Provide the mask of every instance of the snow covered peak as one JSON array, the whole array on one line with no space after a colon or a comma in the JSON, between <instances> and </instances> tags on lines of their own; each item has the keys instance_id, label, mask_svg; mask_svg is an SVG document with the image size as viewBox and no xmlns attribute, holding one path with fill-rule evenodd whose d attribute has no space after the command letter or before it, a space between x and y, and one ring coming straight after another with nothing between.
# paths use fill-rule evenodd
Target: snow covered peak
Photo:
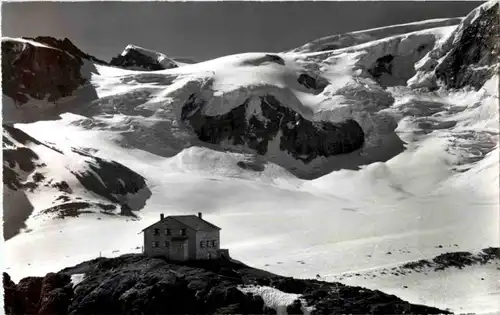
<instances>
[{"instance_id":1,"label":"snow covered peak","mask_svg":"<svg viewBox=\"0 0 500 315\"><path fill-rule=\"evenodd\" d=\"M433 19L422 21L382 27L328 36L317 39L302 46L292 50L292 52L298 52L302 53L326 51L340 49L373 41L394 36L433 28L457 25L462 21L462 18L445 18L443 19Z\"/></svg>"},{"instance_id":2,"label":"snow covered peak","mask_svg":"<svg viewBox=\"0 0 500 315\"><path fill-rule=\"evenodd\" d=\"M175 68L179 66L175 61L167 57L165 54L147 49L139 46L133 45L128 45L120 55L112 59L110 63L111 65L133 70L161 70Z\"/></svg>"}]
</instances>

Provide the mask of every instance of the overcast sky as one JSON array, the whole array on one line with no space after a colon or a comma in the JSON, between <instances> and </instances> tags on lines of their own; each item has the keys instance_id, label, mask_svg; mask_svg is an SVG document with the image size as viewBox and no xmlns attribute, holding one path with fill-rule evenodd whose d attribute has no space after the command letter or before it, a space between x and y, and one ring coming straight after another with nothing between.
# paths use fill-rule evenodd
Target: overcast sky
<instances>
[{"instance_id":1,"label":"overcast sky","mask_svg":"<svg viewBox=\"0 0 500 315\"><path fill-rule=\"evenodd\" d=\"M432 18L463 16L482 2L425 1L339 2L303 2L121 2L22 2L2 4L2 35L14 37L47 35L59 38L69 37L81 50L107 61L121 52L127 44L134 44L162 52L173 57L188 57L203 60L234 53L258 51L273 52L294 48L317 38L334 34Z\"/></svg>"}]
</instances>

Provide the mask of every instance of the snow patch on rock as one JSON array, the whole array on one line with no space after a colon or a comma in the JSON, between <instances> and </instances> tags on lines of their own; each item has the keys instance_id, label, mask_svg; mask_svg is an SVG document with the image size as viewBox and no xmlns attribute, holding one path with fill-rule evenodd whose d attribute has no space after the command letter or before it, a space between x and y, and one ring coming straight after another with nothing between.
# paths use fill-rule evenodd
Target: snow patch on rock
<instances>
[{"instance_id":1,"label":"snow patch on rock","mask_svg":"<svg viewBox=\"0 0 500 315\"><path fill-rule=\"evenodd\" d=\"M296 300L300 300L302 304L301 309L304 315L309 315L314 309L314 307L303 306L306 305L305 300L301 299L301 295L297 294L287 293L271 287L267 286L239 286L238 289L244 293L251 293L259 296L263 299L266 306L274 309L277 313L277 315L288 315L286 308L290 305Z\"/></svg>"},{"instance_id":2,"label":"snow patch on rock","mask_svg":"<svg viewBox=\"0 0 500 315\"><path fill-rule=\"evenodd\" d=\"M85 274L84 273L81 273L77 274L72 274L71 277L71 281L73 288L75 287L84 280L85 276Z\"/></svg>"}]
</instances>

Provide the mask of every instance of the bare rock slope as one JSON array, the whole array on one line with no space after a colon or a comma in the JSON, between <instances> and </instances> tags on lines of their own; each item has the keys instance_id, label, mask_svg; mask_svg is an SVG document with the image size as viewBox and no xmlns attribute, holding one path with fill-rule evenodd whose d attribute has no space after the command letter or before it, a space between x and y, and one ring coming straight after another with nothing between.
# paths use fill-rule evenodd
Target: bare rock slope
<instances>
[{"instance_id":1,"label":"bare rock slope","mask_svg":"<svg viewBox=\"0 0 500 315\"><path fill-rule=\"evenodd\" d=\"M3 280L6 294L6 314L135 314L276 314L276 310L266 306L261 296L243 292L239 288L249 286L267 286L275 288L283 292L300 294L302 298L287 306L287 314L302 314L305 306L314 306L314 315L340 313L363 314L445 314L449 312L426 306L410 304L392 295L388 295L379 291L313 280L301 280L284 277L250 267L234 260L218 260L178 263L166 260L160 257L154 258L130 254L115 258L99 258L41 277L31 277L22 279L16 286L5 272ZM74 284L75 274L84 278L78 283Z\"/></svg>"}]
</instances>

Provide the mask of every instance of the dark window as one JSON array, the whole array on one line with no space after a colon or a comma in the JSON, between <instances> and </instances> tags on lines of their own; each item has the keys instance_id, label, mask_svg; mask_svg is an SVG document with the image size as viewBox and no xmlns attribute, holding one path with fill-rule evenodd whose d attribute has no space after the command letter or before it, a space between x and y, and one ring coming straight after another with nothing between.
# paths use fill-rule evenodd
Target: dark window
<instances>
[{"instance_id":1,"label":"dark window","mask_svg":"<svg viewBox=\"0 0 500 315\"><path fill-rule=\"evenodd\" d=\"M215 249L217 246L217 240L213 240L212 243L212 245Z\"/></svg>"},{"instance_id":2,"label":"dark window","mask_svg":"<svg viewBox=\"0 0 500 315\"><path fill-rule=\"evenodd\" d=\"M168 241L165 241L165 247L169 247L170 245Z\"/></svg>"},{"instance_id":3,"label":"dark window","mask_svg":"<svg viewBox=\"0 0 500 315\"><path fill-rule=\"evenodd\" d=\"M160 231L160 229L159 228L155 228L153 231L153 235L159 235Z\"/></svg>"},{"instance_id":4,"label":"dark window","mask_svg":"<svg viewBox=\"0 0 500 315\"><path fill-rule=\"evenodd\" d=\"M180 235L185 236L186 234L186 229L184 228L180 230Z\"/></svg>"},{"instance_id":5,"label":"dark window","mask_svg":"<svg viewBox=\"0 0 500 315\"><path fill-rule=\"evenodd\" d=\"M165 231L165 232L167 236L172 235L172 232L170 228L167 228Z\"/></svg>"},{"instance_id":6,"label":"dark window","mask_svg":"<svg viewBox=\"0 0 500 315\"><path fill-rule=\"evenodd\" d=\"M159 242L157 241L153 241L153 246L154 248L158 248L159 246Z\"/></svg>"},{"instance_id":7,"label":"dark window","mask_svg":"<svg viewBox=\"0 0 500 315\"><path fill-rule=\"evenodd\" d=\"M204 241L200 241L200 248L204 248Z\"/></svg>"},{"instance_id":8,"label":"dark window","mask_svg":"<svg viewBox=\"0 0 500 315\"><path fill-rule=\"evenodd\" d=\"M211 244L211 242L209 241L206 242L206 247L208 248L212 247L210 246Z\"/></svg>"}]
</instances>

